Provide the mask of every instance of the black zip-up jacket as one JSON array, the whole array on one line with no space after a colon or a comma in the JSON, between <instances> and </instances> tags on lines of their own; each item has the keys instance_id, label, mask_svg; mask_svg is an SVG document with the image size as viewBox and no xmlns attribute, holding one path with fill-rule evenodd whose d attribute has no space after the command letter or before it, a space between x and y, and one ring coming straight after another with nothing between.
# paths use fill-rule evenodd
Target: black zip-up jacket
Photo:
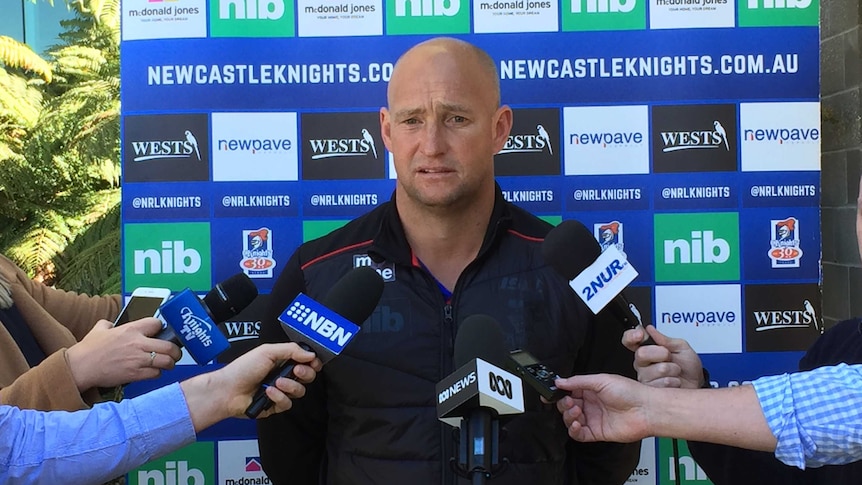
<instances>
[{"instance_id":1,"label":"black zip-up jacket","mask_svg":"<svg viewBox=\"0 0 862 485\"><path fill-rule=\"evenodd\" d=\"M453 371L453 346L459 323L471 315L486 314L499 321L510 349L525 348L560 374L610 372L634 377L633 354L621 345L622 326L615 321L601 325L569 287L541 258L541 242L552 226L504 200L499 187L490 223L478 256L460 275L450 301L446 301L433 277L415 259L408 244L393 199L326 236L301 245L287 263L272 291L270 308L259 330L263 341L286 341L276 318L300 291L319 301L339 278L358 264L367 264L367 254L381 267L394 270L376 310L340 356L330 362L289 411L257 422L263 468L274 484L372 484L445 485L458 483L448 463L457 448L452 428L437 419L435 385ZM576 443L569 438L559 412L525 387L526 412L505 422L500 454L511 462L491 484L623 484L638 462L640 444Z\"/></svg>"}]
</instances>

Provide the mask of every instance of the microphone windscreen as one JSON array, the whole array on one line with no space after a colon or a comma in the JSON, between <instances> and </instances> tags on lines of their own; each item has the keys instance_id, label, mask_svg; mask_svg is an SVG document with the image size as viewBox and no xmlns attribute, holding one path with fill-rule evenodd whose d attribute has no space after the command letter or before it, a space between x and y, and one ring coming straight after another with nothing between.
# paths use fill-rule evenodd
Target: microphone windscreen
<instances>
[{"instance_id":1,"label":"microphone windscreen","mask_svg":"<svg viewBox=\"0 0 862 485\"><path fill-rule=\"evenodd\" d=\"M575 220L566 220L551 230L546 236L542 245L542 254L546 262L552 266L557 272L568 280L573 279L596 260L602 253L601 248L591 232L581 223Z\"/></svg>"},{"instance_id":2,"label":"microphone windscreen","mask_svg":"<svg viewBox=\"0 0 862 485\"><path fill-rule=\"evenodd\" d=\"M476 357L501 368L505 361L507 353L502 330L498 322L490 316L484 315L472 315L464 320L458 330L454 345L454 367L458 369Z\"/></svg>"},{"instance_id":3,"label":"microphone windscreen","mask_svg":"<svg viewBox=\"0 0 862 485\"><path fill-rule=\"evenodd\" d=\"M244 309L257 297L258 293L257 287L245 273L240 272L219 283L206 294L203 299L204 303L211 313L214 321L217 323L223 322L239 313Z\"/></svg>"},{"instance_id":4,"label":"microphone windscreen","mask_svg":"<svg viewBox=\"0 0 862 485\"><path fill-rule=\"evenodd\" d=\"M351 270L335 283L324 298L320 299L321 304L355 324L360 326L369 317L376 307L382 295L384 287L383 279L377 271L367 266L361 266Z\"/></svg>"}]
</instances>

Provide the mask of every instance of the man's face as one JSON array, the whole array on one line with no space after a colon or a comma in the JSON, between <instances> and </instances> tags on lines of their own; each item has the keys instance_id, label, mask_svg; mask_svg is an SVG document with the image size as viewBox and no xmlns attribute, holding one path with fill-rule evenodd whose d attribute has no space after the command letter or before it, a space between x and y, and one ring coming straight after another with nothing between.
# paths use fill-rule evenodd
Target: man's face
<instances>
[{"instance_id":1,"label":"man's face","mask_svg":"<svg viewBox=\"0 0 862 485\"><path fill-rule=\"evenodd\" d=\"M434 46L416 48L401 60L389 86L389 108L381 110L381 125L384 142L394 158L399 187L411 202L430 207L450 207L469 203L479 194L493 187L493 156L504 144L511 125L511 110L507 107L497 109L497 100L487 73L478 67L476 61L462 53L445 52Z\"/></svg>"}]
</instances>

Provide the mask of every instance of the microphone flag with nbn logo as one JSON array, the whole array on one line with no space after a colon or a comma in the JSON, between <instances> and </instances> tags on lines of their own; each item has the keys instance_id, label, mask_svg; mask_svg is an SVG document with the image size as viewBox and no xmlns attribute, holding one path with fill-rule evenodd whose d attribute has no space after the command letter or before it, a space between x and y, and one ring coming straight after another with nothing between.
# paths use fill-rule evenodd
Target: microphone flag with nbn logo
<instances>
[{"instance_id":1,"label":"microphone flag with nbn logo","mask_svg":"<svg viewBox=\"0 0 862 485\"><path fill-rule=\"evenodd\" d=\"M279 318L282 328L291 341L304 342L311 346L312 350L324 364L339 354L360 330L359 326L350 321L304 294L300 293L287 307Z\"/></svg>"}]
</instances>

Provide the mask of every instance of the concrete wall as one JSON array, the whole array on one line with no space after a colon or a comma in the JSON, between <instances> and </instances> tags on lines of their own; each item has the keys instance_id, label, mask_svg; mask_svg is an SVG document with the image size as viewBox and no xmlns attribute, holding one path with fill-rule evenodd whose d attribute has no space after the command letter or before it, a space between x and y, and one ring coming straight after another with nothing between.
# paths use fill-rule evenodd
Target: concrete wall
<instances>
[{"instance_id":1,"label":"concrete wall","mask_svg":"<svg viewBox=\"0 0 862 485\"><path fill-rule=\"evenodd\" d=\"M859 195L859 182L862 171L862 97L862 59L860 55L862 7L859 0L821 0L821 83L822 153L822 196L821 205L823 314L827 328L838 321L853 316L862 316L862 267L855 232L856 202Z\"/></svg>"}]
</instances>

